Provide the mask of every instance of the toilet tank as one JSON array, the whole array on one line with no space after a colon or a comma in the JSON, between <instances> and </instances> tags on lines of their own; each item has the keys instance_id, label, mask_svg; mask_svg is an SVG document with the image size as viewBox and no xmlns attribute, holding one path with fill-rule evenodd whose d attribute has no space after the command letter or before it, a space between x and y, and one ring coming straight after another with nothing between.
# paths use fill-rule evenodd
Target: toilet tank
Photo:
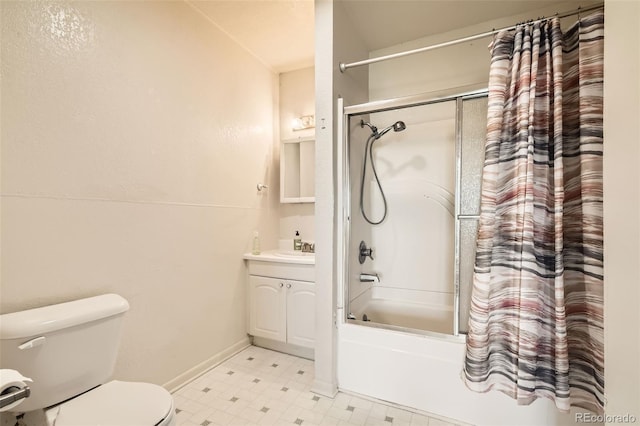
<instances>
[{"instance_id":1,"label":"toilet tank","mask_svg":"<svg viewBox=\"0 0 640 426\"><path fill-rule=\"evenodd\" d=\"M116 360L123 316L129 308L128 301L114 293L18 312L0 315L0 368L16 370L34 381L30 385L32 391L30 397L17 407L15 411L24 412L49 407L86 391L109 380L113 372Z\"/></svg>"}]
</instances>

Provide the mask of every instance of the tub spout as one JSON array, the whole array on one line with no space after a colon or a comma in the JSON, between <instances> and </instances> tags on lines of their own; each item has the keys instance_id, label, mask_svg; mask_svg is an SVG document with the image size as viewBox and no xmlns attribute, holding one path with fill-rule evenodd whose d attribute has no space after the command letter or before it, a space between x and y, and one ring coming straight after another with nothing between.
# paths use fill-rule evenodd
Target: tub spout
<instances>
[{"instance_id":1,"label":"tub spout","mask_svg":"<svg viewBox=\"0 0 640 426\"><path fill-rule=\"evenodd\" d=\"M361 273L359 277L361 283L362 282L375 282L379 283L380 281L379 276L376 274L365 273Z\"/></svg>"}]
</instances>

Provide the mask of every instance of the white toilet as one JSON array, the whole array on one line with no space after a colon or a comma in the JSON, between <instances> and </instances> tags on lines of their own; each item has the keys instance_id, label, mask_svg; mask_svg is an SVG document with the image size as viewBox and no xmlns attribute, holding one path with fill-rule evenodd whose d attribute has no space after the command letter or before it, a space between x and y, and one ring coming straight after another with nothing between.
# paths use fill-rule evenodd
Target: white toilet
<instances>
[{"instance_id":1,"label":"white toilet","mask_svg":"<svg viewBox=\"0 0 640 426\"><path fill-rule=\"evenodd\" d=\"M13 409L18 414L44 409L47 425L64 426L174 426L175 420L173 398L167 390L154 384L109 380L113 372L117 354L123 316L129 308L128 302L119 295L109 294L100 296L8 314L0 315L0 368L16 370L34 381L30 385L31 395Z\"/></svg>"}]
</instances>

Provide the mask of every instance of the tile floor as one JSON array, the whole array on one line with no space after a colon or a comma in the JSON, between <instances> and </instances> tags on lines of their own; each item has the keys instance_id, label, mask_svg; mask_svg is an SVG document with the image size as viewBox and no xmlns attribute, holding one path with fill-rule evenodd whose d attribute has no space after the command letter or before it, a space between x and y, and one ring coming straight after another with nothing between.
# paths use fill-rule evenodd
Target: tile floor
<instances>
[{"instance_id":1,"label":"tile floor","mask_svg":"<svg viewBox=\"0 0 640 426\"><path fill-rule=\"evenodd\" d=\"M277 425L386 426L399 425L450 426L454 424L340 392L334 399L314 394L310 390L314 376L313 361L307 360L257 347L251 346L211 370L174 393L177 426L226 426Z\"/></svg>"}]
</instances>

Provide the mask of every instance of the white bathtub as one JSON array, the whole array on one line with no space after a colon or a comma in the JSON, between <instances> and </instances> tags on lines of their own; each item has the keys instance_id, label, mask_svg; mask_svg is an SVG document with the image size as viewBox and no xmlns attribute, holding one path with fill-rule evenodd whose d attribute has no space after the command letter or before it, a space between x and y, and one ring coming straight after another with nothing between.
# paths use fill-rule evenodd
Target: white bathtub
<instances>
[{"instance_id":1,"label":"white bathtub","mask_svg":"<svg viewBox=\"0 0 640 426\"><path fill-rule=\"evenodd\" d=\"M361 322L365 318L374 325L384 325L413 330L439 333L453 335L453 295L449 293L437 293L413 290L384 287L375 285L351 302L350 313L356 317L356 321Z\"/></svg>"},{"instance_id":2,"label":"white bathtub","mask_svg":"<svg viewBox=\"0 0 640 426\"><path fill-rule=\"evenodd\" d=\"M575 425L575 413L582 411L574 408L570 414L561 414L549 400L538 400L528 406L518 406L515 401L499 392L476 393L469 390L460 378L465 352L465 336L452 336L452 313L447 301L451 299L444 293L429 294L413 290L387 289L376 284L352 301L349 307L358 320L344 320L342 309L338 309L339 322L338 333L338 382L340 390L365 395L473 425L503 426L522 425L534 426L545 425ZM370 318L370 322L362 322L362 316L365 312ZM442 303L433 303L435 298L440 298Z\"/></svg>"}]
</instances>

